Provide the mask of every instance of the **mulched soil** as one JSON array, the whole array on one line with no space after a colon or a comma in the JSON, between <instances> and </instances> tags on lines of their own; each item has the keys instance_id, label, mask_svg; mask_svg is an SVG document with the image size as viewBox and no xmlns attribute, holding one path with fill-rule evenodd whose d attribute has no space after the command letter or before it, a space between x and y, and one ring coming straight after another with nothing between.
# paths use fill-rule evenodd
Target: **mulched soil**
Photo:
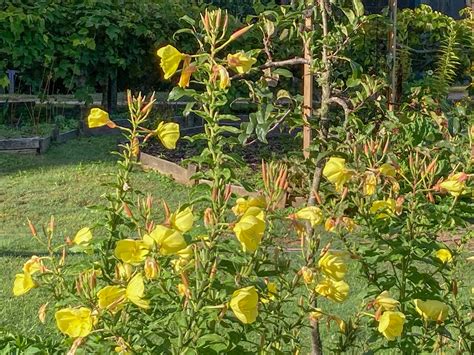
<instances>
[{"instance_id":1,"label":"mulched soil","mask_svg":"<svg viewBox=\"0 0 474 355\"><path fill-rule=\"evenodd\" d=\"M267 161L273 160L277 160L284 156L288 153L299 149L299 140L289 135L280 135L268 138L268 143L256 142L250 145L242 147L243 146L234 147L230 152L239 156L245 161L252 170L259 170L262 158ZM160 142L155 140L149 142L142 152L159 157L178 164L181 164L183 160L199 155L206 144L204 141L192 142L184 139L180 139L175 150L168 150L162 146Z\"/></svg>"}]
</instances>

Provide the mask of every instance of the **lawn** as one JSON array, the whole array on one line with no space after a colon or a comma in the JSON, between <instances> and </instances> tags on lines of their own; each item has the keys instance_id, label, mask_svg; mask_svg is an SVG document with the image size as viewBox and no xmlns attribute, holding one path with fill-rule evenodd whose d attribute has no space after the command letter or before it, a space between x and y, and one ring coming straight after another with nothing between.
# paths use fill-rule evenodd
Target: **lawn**
<instances>
[{"instance_id":1,"label":"lawn","mask_svg":"<svg viewBox=\"0 0 474 355\"><path fill-rule=\"evenodd\" d=\"M115 168L115 156L109 153L117 147L117 137L79 138L62 145L55 145L44 155L20 155L0 154L0 262L3 267L3 271L0 276L0 330L31 336L37 335L48 338L57 333L54 327L51 311L46 326L40 323L37 316L38 307L45 302L41 290L35 290L27 296L16 298L12 296L12 285L15 274L20 272L22 265L31 255L45 253L31 237L27 222L27 217L39 228L49 222L51 214L55 217L57 231L56 238L62 239L72 235L82 227L93 225L101 216L86 207L102 202L101 195L108 189L101 184L111 181ZM164 197L172 208L188 200L189 189L153 172L144 172L138 169L132 176L133 187L152 194L158 204ZM338 305L322 299L321 305L325 310L345 318L360 306L364 292L364 282L357 278L356 264L352 262L347 280L351 287L351 296L348 301ZM461 288L463 298L468 296L473 273L466 272L466 281ZM333 326L330 330L323 325L322 330L323 339L338 336ZM84 256L74 256L78 263ZM295 253L295 261L299 254Z\"/></svg>"},{"instance_id":2,"label":"lawn","mask_svg":"<svg viewBox=\"0 0 474 355\"><path fill-rule=\"evenodd\" d=\"M14 298L12 294L12 285L15 274L21 272L22 265L31 255L44 253L31 236L27 222L28 217L39 229L49 221L50 216L53 215L57 226L56 238L61 239L72 235L82 227L93 225L100 216L86 207L102 202L101 196L107 189L101 184L111 181L115 168L115 156L109 153L117 147L117 137L101 137L99 138L82 138L60 145L55 145L44 155L24 155L0 154L0 264L3 270L0 276L0 329L32 335L45 335L49 330L40 324L37 317L37 311L43 300L40 293L31 294L24 297ZM181 202L187 201L188 193L185 187L177 185L169 179L152 172L137 171L132 178L133 187L152 193L157 204L165 197L171 207L175 207Z\"/></svg>"}]
</instances>

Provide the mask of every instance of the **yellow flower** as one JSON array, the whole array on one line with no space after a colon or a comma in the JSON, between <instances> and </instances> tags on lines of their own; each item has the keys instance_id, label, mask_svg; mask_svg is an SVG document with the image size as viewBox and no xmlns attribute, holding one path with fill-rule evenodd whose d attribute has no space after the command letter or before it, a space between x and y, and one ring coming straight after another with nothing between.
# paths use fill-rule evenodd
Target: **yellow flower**
<instances>
[{"instance_id":1,"label":"yellow flower","mask_svg":"<svg viewBox=\"0 0 474 355\"><path fill-rule=\"evenodd\" d=\"M380 173L386 176L393 177L397 176L396 175L396 170L392 165L388 163L385 163L381 165L379 169Z\"/></svg>"},{"instance_id":2,"label":"yellow flower","mask_svg":"<svg viewBox=\"0 0 474 355\"><path fill-rule=\"evenodd\" d=\"M126 300L125 293L126 293L125 288L117 286L106 286L100 290L97 294L98 298L98 304L99 308L103 309L107 309L114 313L122 309Z\"/></svg>"},{"instance_id":3,"label":"yellow flower","mask_svg":"<svg viewBox=\"0 0 474 355\"><path fill-rule=\"evenodd\" d=\"M254 252L259 246L265 230L266 225L264 218L264 212L260 208L256 207L250 207L235 225L233 230L237 238L241 244L244 252Z\"/></svg>"},{"instance_id":4,"label":"yellow flower","mask_svg":"<svg viewBox=\"0 0 474 355\"><path fill-rule=\"evenodd\" d=\"M273 282L268 282L266 286L267 286L268 297L266 298L262 298L262 303L267 303L275 299L276 295L277 295L278 289L277 284Z\"/></svg>"},{"instance_id":5,"label":"yellow flower","mask_svg":"<svg viewBox=\"0 0 474 355\"><path fill-rule=\"evenodd\" d=\"M109 124L110 121L109 114L105 111L99 108L92 108L87 119L89 128L94 128L103 126Z\"/></svg>"},{"instance_id":6,"label":"yellow flower","mask_svg":"<svg viewBox=\"0 0 474 355\"><path fill-rule=\"evenodd\" d=\"M265 208L266 206L266 202L264 197L262 196L257 196L259 197L238 198L235 205L232 209L232 210L236 216L242 215L246 212L248 208L253 207Z\"/></svg>"},{"instance_id":7,"label":"yellow flower","mask_svg":"<svg viewBox=\"0 0 474 355\"><path fill-rule=\"evenodd\" d=\"M444 322L447 316L449 311L449 307L445 303L435 300L428 300L424 301L417 299L414 300L416 311L426 320L430 320L440 322Z\"/></svg>"},{"instance_id":8,"label":"yellow flower","mask_svg":"<svg viewBox=\"0 0 474 355\"><path fill-rule=\"evenodd\" d=\"M163 255L170 255L175 254L179 251L183 249L187 246L185 241L182 235L179 231L160 225L158 225L149 235L145 235L143 239L148 245L152 245L154 242L158 246L159 252Z\"/></svg>"},{"instance_id":9,"label":"yellow flower","mask_svg":"<svg viewBox=\"0 0 474 355\"><path fill-rule=\"evenodd\" d=\"M124 263L117 263L115 271L116 278L121 280L125 281L129 279L133 273L134 269L133 268L130 264Z\"/></svg>"},{"instance_id":10,"label":"yellow flower","mask_svg":"<svg viewBox=\"0 0 474 355\"><path fill-rule=\"evenodd\" d=\"M180 52L174 47L170 45L168 45L158 49L157 54L161 59L160 65L164 72L164 79L168 79L174 75L178 68L181 62L186 56L186 55Z\"/></svg>"},{"instance_id":11,"label":"yellow flower","mask_svg":"<svg viewBox=\"0 0 474 355\"><path fill-rule=\"evenodd\" d=\"M327 276L337 281L342 280L347 271L347 266L342 256L345 255L344 253L332 251L328 251L318 260L318 265L323 273Z\"/></svg>"},{"instance_id":12,"label":"yellow flower","mask_svg":"<svg viewBox=\"0 0 474 355\"><path fill-rule=\"evenodd\" d=\"M56 312L55 317L57 326L61 332L73 338L85 337L92 331L93 325L93 320L90 309L83 307L79 308L68 308L62 309Z\"/></svg>"},{"instance_id":13,"label":"yellow flower","mask_svg":"<svg viewBox=\"0 0 474 355\"><path fill-rule=\"evenodd\" d=\"M396 202L393 198L389 198L385 200L377 200L373 202L371 207L370 208L370 213L375 214L377 214L376 218L385 219L390 217L393 216L396 210Z\"/></svg>"},{"instance_id":14,"label":"yellow flower","mask_svg":"<svg viewBox=\"0 0 474 355\"><path fill-rule=\"evenodd\" d=\"M235 315L241 322L245 324L249 324L255 322L258 314L258 295L256 290L254 286L249 286L235 291L232 296L230 303L230 307Z\"/></svg>"},{"instance_id":15,"label":"yellow flower","mask_svg":"<svg viewBox=\"0 0 474 355\"><path fill-rule=\"evenodd\" d=\"M368 172L366 175L364 183L364 194L368 196L370 196L374 194L376 190L377 183L377 179L375 175L371 172Z\"/></svg>"},{"instance_id":16,"label":"yellow flower","mask_svg":"<svg viewBox=\"0 0 474 355\"><path fill-rule=\"evenodd\" d=\"M349 286L346 282L342 281L336 281L330 278L326 278L319 282L315 289L316 292L327 298L336 302L343 302L347 298L349 291Z\"/></svg>"},{"instance_id":17,"label":"yellow flower","mask_svg":"<svg viewBox=\"0 0 474 355\"><path fill-rule=\"evenodd\" d=\"M28 274L32 275L36 272L42 270L43 267L42 260L40 257L34 255L27 261L26 261L23 267L23 273Z\"/></svg>"},{"instance_id":18,"label":"yellow flower","mask_svg":"<svg viewBox=\"0 0 474 355\"><path fill-rule=\"evenodd\" d=\"M230 79L229 74L225 67L224 67L221 65L219 65L217 71L218 69L219 81L219 88L223 90L229 87L230 85Z\"/></svg>"},{"instance_id":19,"label":"yellow flower","mask_svg":"<svg viewBox=\"0 0 474 355\"><path fill-rule=\"evenodd\" d=\"M155 131L155 133L158 137L165 148L170 149L176 149L176 144L180 136L179 124L171 122L166 123L161 121Z\"/></svg>"},{"instance_id":20,"label":"yellow flower","mask_svg":"<svg viewBox=\"0 0 474 355\"><path fill-rule=\"evenodd\" d=\"M159 273L159 266L156 260L150 257L149 257L145 260L144 269L145 277L149 280L155 279L158 277Z\"/></svg>"},{"instance_id":21,"label":"yellow flower","mask_svg":"<svg viewBox=\"0 0 474 355\"><path fill-rule=\"evenodd\" d=\"M309 316L310 320L317 322L318 321L324 316L324 313L323 313L321 308L316 308L314 311L310 312Z\"/></svg>"},{"instance_id":22,"label":"yellow flower","mask_svg":"<svg viewBox=\"0 0 474 355\"><path fill-rule=\"evenodd\" d=\"M324 226L326 231L331 232L335 230L336 228L336 222L333 218L329 218L325 221L325 225Z\"/></svg>"},{"instance_id":23,"label":"yellow flower","mask_svg":"<svg viewBox=\"0 0 474 355\"><path fill-rule=\"evenodd\" d=\"M309 268L305 266L303 266L301 270L302 276L303 276L303 280L305 284L311 284L313 281L314 277L313 275L313 271Z\"/></svg>"},{"instance_id":24,"label":"yellow flower","mask_svg":"<svg viewBox=\"0 0 474 355\"><path fill-rule=\"evenodd\" d=\"M236 70L239 74L243 74L249 72L252 66L252 65L256 63L256 59L251 57L248 57L245 53L241 52L239 52L235 54L228 54L227 58L228 66Z\"/></svg>"},{"instance_id":25,"label":"yellow flower","mask_svg":"<svg viewBox=\"0 0 474 355\"><path fill-rule=\"evenodd\" d=\"M183 69L181 73L180 79L178 83L178 87L185 88L189 86L190 80L192 75L197 69L196 65L190 63L190 57L186 56L185 60L184 61Z\"/></svg>"},{"instance_id":26,"label":"yellow flower","mask_svg":"<svg viewBox=\"0 0 474 355\"><path fill-rule=\"evenodd\" d=\"M192 212L191 208L188 207L180 211L173 213L170 217L170 221L171 227L179 231L184 233L190 230L192 227L194 219L194 216Z\"/></svg>"},{"instance_id":27,"label":"yellow flower","mask_svg":"<svg viewBox=\"0 0 474 355\"><path fill-rule=\"evenodd\" d=\"M465 188L465 181L467 177L466 173L461 172L450 176L447 180L441 182L439 186L443 189L447 191L453 196L457 196L461 195Z\"/></svg>"},{"instance_id":28,"label":"yellow flower","mask_svg":"<svg viewBox=\"0 0 474 355\"><path fill-rule=\"evenodd\" d=\"M344 333L346 330L346 324L344 320L338 317L334 316L332 318L337 324L340 330L340 331Z\"/></svg>"},{"instance_id":29,"label":"yellow flower","mask_svg":"<svg viewBox=\"0 0 474 355\"><path fill-rule=\"evenodd\" d=\"M452 259L452 255L449 249L439 249L435 254L438 259L440 260L444 263L450 262Z\"/></svg>"},{"instance_id":30,"label":"yellow flower","mask_svg":"<svg viewBox=\"0 0 474 355\"><path fill-rule=\"evenodd\" d=\"M88 227L84 227L86 228L83 228L77 232L73 240L73 241L76 245L80 245L87 246L92 238L92 234L89 228Z\"/></svg>"},{"instance_id":31,"label":"yellow flower","mask_svg":"<svg viewBox=\"0 0 474 355\"><path fill-rule=\"evenodd\" d=\"M400 304L396 299L391 298L390 293L387 291L383 291L380 295L376 297L375 304L384 311L392 311L397 308Z\"/></svg>"},{"instance_id":32,"label":"yellow flower","mask_svg":"<svg viewBox=\"0 0 474 355\"><path fill-rule=\"evenodd\" d=\"M405 322L405 316L402 312L385 311L379 319L378 331L384 335L388 340L393 341L402 334L404 322Z\"/></svg>"},{"instance_id":33,"label":"yellow flower","mask_svg":"<svg viewBox=\"0 0 474 355\"><path fill-rule=\"evenodd\" d=\"M323 219L323 215L321 210L317 207L313 206L309 206L303 208L294 214L297 219L302 219L307 220L309 221L312 227L322 223Z\"/></svg>"},{"instance_id":34,"label":"yellow flower","mask_svg":"<svg viewBox=\"0 0 474 355\"><path fill-rule=\"evenodd\" d=\"M144 295L144 283L143 278L141 274L136 274L130 281L126 289L126 298L136 305L141 308L148 309L149 307L149 300L143 299Z\"/></svg>"},{"instance_id":35,"label":"yellow flower","mask_svg":"<svg viewBox=\"0 0 474 355\"><path fill-rule=\"evenodd\" d=\"M341 191L345 183L350 179L353 174L350 170L346 169L345 164L345 159L337 157L331 157L325 165L323 170L323 174L331 183L335 184L336 191Z\"/></svg>"},{"instance_id":36,"label":"yellow flower","mask_svg":"<svg viewBox=\"0 0 474 355\"><path fill-rule=\"evenodd\" d=\"M16 296L20 296L29 292L32 288L36 287L36 284L29 273L25 273L21 274L16 274L14 282L13 290L13 294Z\"/></svg>"},{"instance_id":37,"label":"yellow flower","mask_svg":"<svg viewBox=\"0 0 474 355\"><path fill-rule=\"evenodd\" d=\"M137 240L128 239L124 239L117 242L114 255L119 259L126 263L130 264L135 265L139 264L144 261L146 256L149 252L148 246L145 242Z\"/></svg>"},{"instance_id":38,"label":"yellow flower","mask_svg":"<svg viewBox=\"0 0 474 355\"><path fill-rule=\"evenodd\" d=\"M187 292L188 292L188 288L183 284L181 283L177 285L178 290L178 294L183 297L186 296Z\"/></svg>"}]
</instances>

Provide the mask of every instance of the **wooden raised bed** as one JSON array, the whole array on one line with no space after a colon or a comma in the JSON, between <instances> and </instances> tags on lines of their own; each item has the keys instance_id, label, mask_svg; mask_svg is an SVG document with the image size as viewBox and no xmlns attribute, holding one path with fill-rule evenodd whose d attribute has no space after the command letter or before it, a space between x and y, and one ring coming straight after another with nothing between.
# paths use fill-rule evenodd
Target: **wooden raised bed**
<instances>
[{"instance_id":1,"label":"wooden raised bed","mask_svg":"<svg viewBox=\"0 0 474 355\"><path fill-rule=\"evenodd\" d=\"M52 140L52 136L48 136L46 137L36 137L20 138L4 139L0 139L0 152L15 153L38 154L42 154L48 149L50 144Z\"/></svg>"}]
</instances>

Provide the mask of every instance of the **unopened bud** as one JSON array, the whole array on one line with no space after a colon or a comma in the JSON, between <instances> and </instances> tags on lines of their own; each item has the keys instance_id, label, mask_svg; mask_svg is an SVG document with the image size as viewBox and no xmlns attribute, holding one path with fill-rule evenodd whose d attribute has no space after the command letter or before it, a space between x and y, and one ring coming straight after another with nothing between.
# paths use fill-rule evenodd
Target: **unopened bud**
<instances>
[{"instance_id":1,"label":"unopened bud","mask_svg":"<svg viewBox=\"0 0 474 355\"><path fill-rule=\"evenodd\" d=\"M456 297L458 293L458 287L457 282L458 281L454 280L453 279L452 284L451 286L453 295Z\"/></svg>"},{"instance_id":2,"label":"unopened bud","mask_svg":"<svg viewBox=\"0 0 474 355\"><path fill-rule=\"evenodd\" d=\"M46 313L47 307L49 302L47 302L40 307L38 311L38 317L41 323L44 324L45 324L46 320Z\"/></svg>"},{"instance_id":3,"label":"unopened bud","mask_svg":"<svg viewBox=\"0 0 474 355\"><path fill-rule=\"evenodd\" d=\"M152 205L153 199L151 195L149 194L148 193L146 200L146 207L149 211L150 210L152 209Z\"/></svg>"},{"instance_id":4,"label":"unopened bud","mask_svg":"<svg viewBox=\"0 0 474 355\"><path fill-rule=\"evenodd\" d=\"M211 208L207 208L204 212L204 216L203 217L204 221L204 225L207 227L215 225L216 221L215 217Z\"/></svg>"},{"instance_id":5,"label":"unopened bud","mask_svg":"<svg viewBox=\"0 0 474 355\"><path fill-rule=\"evenodd\" d=\"M35 237L39 236L37 235L37 231L35 227L32 222L28 219L28 224L31 232L34 237Z\"/></svg>"},{"instance_id":6,"label":"unopened bud","mask_svg":"<svg viewBox=\"0 0 474 355\"><path fill-rule=\"evenodd\" d=\"M59 262L59 266L63 266L65 264L66 252L66 248L63 248L62 250L62 254L60 259Z\"/></svg>"},{"instance_id":7,"label":"unopened bud","mask_svg":"<svg viewBox=\"0 0 474 355\"><path fill-rule=\"evenodd\" d=\"M402 196L399 196L396 200L395 212L399 215L402 213L403 208L403 204L405 200L406 199Z\"/></svg>"},{"instance_id":8,"label":"unopened bud","mask_svg":"<svg viewBox=\"0 0 474 355\"><path fill-rule=\"evenodd\" d=\"M124 201L123 204L123 208L125 213L129 218L133 218L133 216L132 212L129 207Z\"/></svg>"},{"instance_id":9,"label":"unopened bud","mask_svg":"<svg viewBox=\"0 0 474 355\"><path fill-rule=\"evenodd\" d=\"M131 110L133 103L133 102L131 90L127 90L127 102L128 106Z\"/></svg>"},{"instance_id":10,"label":"unopened bud","mask_svg":"<svg viewBox=\"0 0 474 355\"><path fill-rule=\"evenodd\" d=\"M89 286L90 290L92 290L96 287L97 281L97 275L95 270L92 270L92 271L89 277Z\"/></svg>"},{"instance_id":11,"label":"unopened bud","mask_svg":"<svg viewBox=\"0 0 474 355\"><path fill-rule=\"evenodd\" d=\"M236 31L230 36L230 40L234 40L245 34L247 32L253 27L253 24L251 24Z\"/></svg>"}]
</instances>

